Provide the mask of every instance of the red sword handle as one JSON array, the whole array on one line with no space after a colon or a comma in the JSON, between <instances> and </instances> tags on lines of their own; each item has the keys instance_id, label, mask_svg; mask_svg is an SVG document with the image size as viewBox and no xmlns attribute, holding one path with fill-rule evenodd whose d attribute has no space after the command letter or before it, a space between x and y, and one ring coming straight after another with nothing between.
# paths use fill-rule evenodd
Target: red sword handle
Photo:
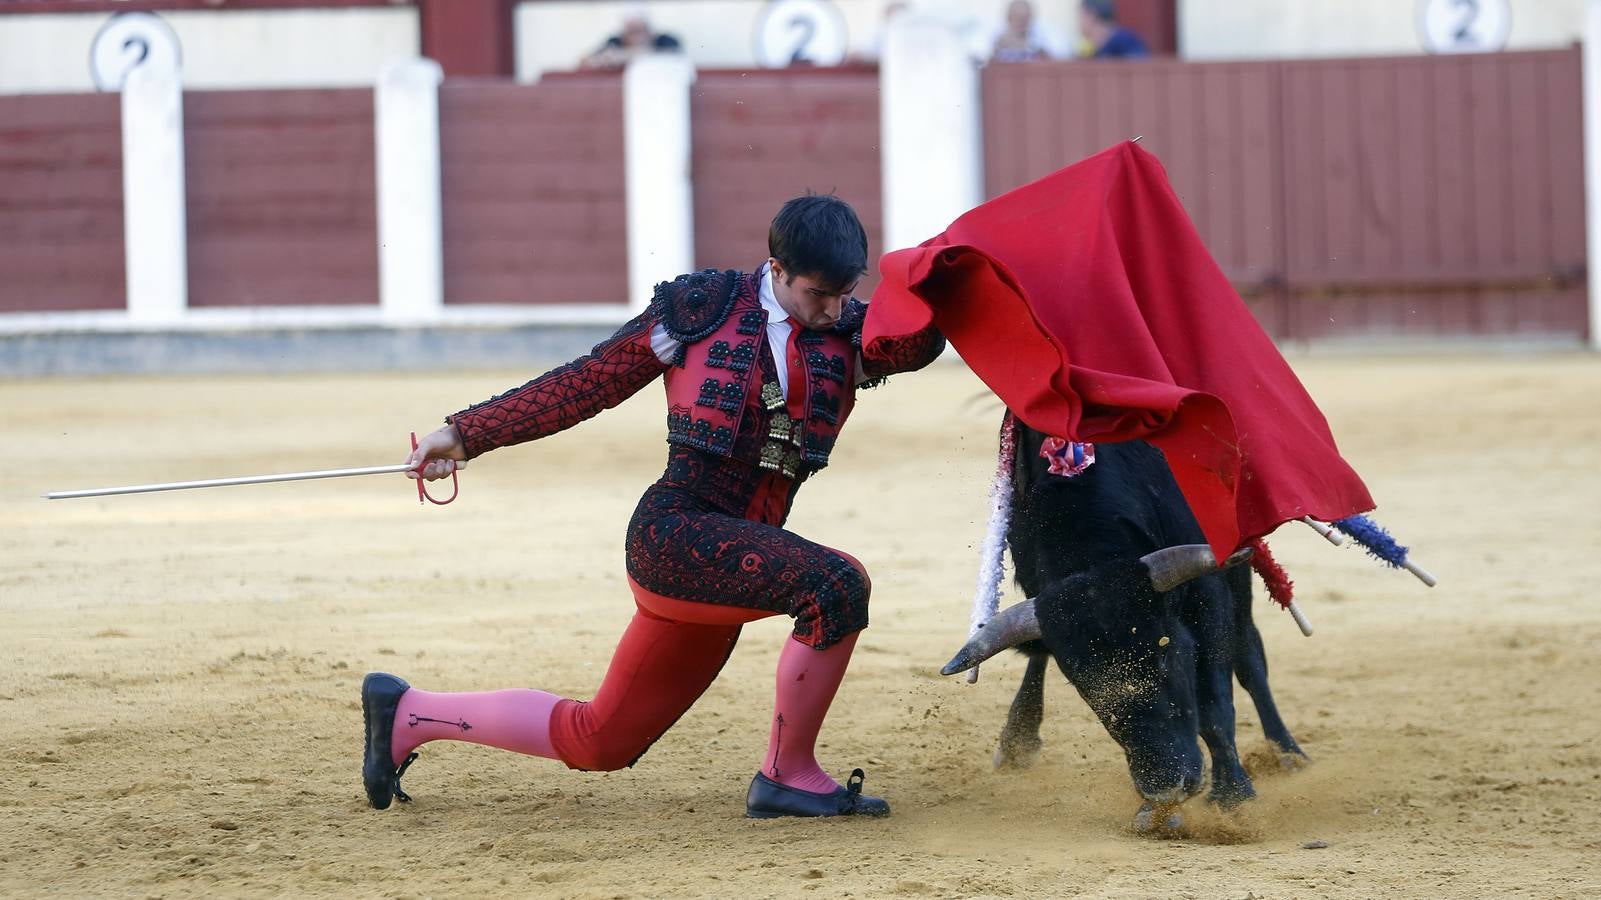
<instances>
[{"instance_id":1,"label":"red sword handle","mask_svg":"<svg viewBox=\"0 0 1601 900\"><path fill-rule=\"evenodd\" d=\"M421 475L421 471L428 461L423 459L417 466L418 477L415 481L420 504L424 501L438 505L445 505L455 500L459 494L459 482L457 473L454 469L451 474L453 486L453 492L448 498L441 500L431 497L426 488L426 481ZM415 432L411 432L411 447L414 451L419 447Z\"/></svg>"}]
</instances>

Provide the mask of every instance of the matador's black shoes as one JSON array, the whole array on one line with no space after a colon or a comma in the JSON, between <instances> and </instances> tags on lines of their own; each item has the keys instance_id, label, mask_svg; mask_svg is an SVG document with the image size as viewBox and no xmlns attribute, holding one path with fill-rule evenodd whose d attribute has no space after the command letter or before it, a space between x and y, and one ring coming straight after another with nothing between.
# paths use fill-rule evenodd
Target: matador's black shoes
<instances>
[{"instance_id":1,"label":"matador's black shoes","mask_svg":"<svg viewBox=\"0 0 1601 900\"><path fill-rule=\"evenodd\" d=\"M400 777L418 756L413 752L397 769L392 761L392 736L400 697L409 689L409 684L399 677L383 673L368 673L362 684L362 702L365 727L365 743L362 776L369 803L375 809L386 809L394 798L407 803L412 799L401 789Z\"/></svg>"},{"instance_id":2,"label":"matador's black shoes","mask_svg":"<svg viewBox=\"0 0 1601 900\"><path fill-rule=\"evenodd\" d=\"M829 793L815 793L783 785L758 772L751 783L747 796L747 817L764 819L793 816L800 817L824 817L856 815L878 817L888 816L890 812L888 803L881 798L863 795L861 791L865 773L860 768L853 770L846 786Z\"/></svg>"}]
</instances>

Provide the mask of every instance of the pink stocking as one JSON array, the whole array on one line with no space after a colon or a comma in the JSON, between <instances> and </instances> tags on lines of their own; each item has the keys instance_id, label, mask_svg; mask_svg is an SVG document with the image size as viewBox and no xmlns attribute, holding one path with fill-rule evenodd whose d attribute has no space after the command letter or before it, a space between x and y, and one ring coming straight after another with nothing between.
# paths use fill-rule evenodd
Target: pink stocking
<instances>
[{"instance_id":1,"label":"pink stocking","mask_svg":"<svg viewBox=\"0 0 1601 900\"><path fill-rule=\"evenodd\" d=\"M817 763L814 753L817 736L846 669L858 636L859 632L850 634L828 649L817 651L790 636L781 651L777 674L776 700L768 754L761 772L781 784L816 793L830 793L841 787Z\"/></svg>"},{"instance_id":2,"label":"pink stocking","mask_svg":"<svg viewBox=\"0 0 1601 900\"><path fill-rule=\"evenodd\" d=\"M559 758L550 740L551 711L561 698L543 691L524 689L509 689L484 692L432 693L411 687L399 699L392 738L393 763L398 767L412 750L426 742L443 739L465 741L547 758Z\"/></svg>"}]
</instances>

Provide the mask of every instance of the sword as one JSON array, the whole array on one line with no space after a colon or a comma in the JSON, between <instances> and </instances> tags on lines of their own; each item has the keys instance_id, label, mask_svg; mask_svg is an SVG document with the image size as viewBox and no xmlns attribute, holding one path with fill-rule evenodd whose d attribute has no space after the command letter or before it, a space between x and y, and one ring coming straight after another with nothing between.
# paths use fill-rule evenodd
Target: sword
<instances>
[{"instance_id":1,"label":"sword","mask_svg":"<svg viewBox=\"0 0 1601 900\"><path fill-rule=\"evenodd\" d=\"M299 481L330 478L397 473L420 470L426 461L416 467L404 463L391 465L311 471L266 475L257 475L91 489L46 492L44 498L50 500L119 495L242 485ZM453 501L460 492L456 472L452 470L453 494L444 500L434 498L427 492L423 478L415 480L420 504L425 500L436 505L444 505ZM414 431L411 435L412 450L418 446ZM458 469L465 466L465 462L457 462Z\"/></svg>"}]
</instances>

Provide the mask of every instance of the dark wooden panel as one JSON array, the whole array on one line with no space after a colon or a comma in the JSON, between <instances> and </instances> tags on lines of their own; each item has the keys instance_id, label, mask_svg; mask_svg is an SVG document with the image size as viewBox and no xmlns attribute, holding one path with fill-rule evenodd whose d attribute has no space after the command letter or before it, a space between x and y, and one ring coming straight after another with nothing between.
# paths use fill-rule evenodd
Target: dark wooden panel
<instances>
[{"instance_id":1,"label":"dark wooden panel","mask_svg":"<svg viewBox=\"0 0 1601 900\"><path fill-rule=\"evenodd\" d=\"M1284 281L1285 265L1282 236L1285 227L1282 192L1283 176L1283 115L1281 70L1242 64L1233 68L1238 139L1236 153L1239 190L1238 198L1218 197L1220 205L1235 203L1241 214L1232 218L1237 248L1225 270L1234 272L1235 284L1276 285Z\"/></svg>"},{"instance_id":2,"label":"dark wooden panel","mask_svg":"<svg viewBox=\"0 0 1601 900\"><path fill-rule=\"evenodd\" d=\"M1523 264L1539 260L1550 251L1554 224L1552 214L1551 179L1529 176L1548 169L1545 160L1549 148L1525 137L1548 132L1548 98L1544 89L1542 64L1537 60L1525 58L1509 62L1506 73L1508 149L1509 163L1507 175L1511 194L1520 199L1503 219L1508 232L1507 253L1513 261Z\"/></svg>"},{"instance_id":3,"label":"dark wooden panel","mask_svg":"<svg viewBox=\"0 0 1601 900\"><path fill-rule=\"evenodd\" d=\"M1324 166L1324 119L1318 113L1322 104L1319 81L1309 66L1287 66L1282 71L1284 116L1284 166L1288 169L1295 160L1297 168L1311 167L1321 170ZM1293 261L1326 258L1326 223L1321 213L1324 203L1324 183L1320 180L1309 181L1286 174L1283 180L1285 230L1280 239L1284 242L1287 267Z\"/></svg>"},{"instance_id":4,"label":"dark wooden panel","mask_svg":"<svg viewBox=\"0 0 1601 900\"><path fill-rule=\"evenodd\" d=\"M1397 272L1406 271L1409 266L1420 272L1438 271L1441 264L1439 217L1441 184L1438 176L1438 138L1436 128L1436 103L1427 91L1412 89L1413 85L1427 82L1429 74L1427 60L1398 60L1389 65L1390 89L1396 99L1396 146L1392 148L1392 159L1397 171L1395 248L1391 260Z\"/></svg>"},{"instance_id":5,"label":"dark wooden panel","mask_svg":"<svg viewBox=\"0 0 1601 900\"><path fill-rule=\"evenodd\" d=\"M1282 211L1279 175L1280 112L1277 105L1278 71L1252 64L1206 66L1192 74L1175 67L1168 70L1167 79L1175 86L1169 91L1176 102L1186 103L1192 131L1182 138L1175 135L1174 153L1184 169L1172 179L1201 235L1225 272L1244 289L1282 281L1283 261L1276 242ZM1178 85L1187 82L1192 86L1188 98Z\"/></svg>"},{"instance_id":6,"label":"dark wooden panel","mask_svg":"<svg viewBox=\"0 0 1601 900\"><path fill-rule=\"evenodd\" d=\"M622 303L627 301L627 246L621 77L609 72L546 78L532 86L504 81L448 79L440 93L445 285L446 303Z\"/></svg>"},{"instance_id":7,"label":"dark wooden panel","mask_svg":"<svg viewBox=\"0 0 1601 900\"><path fill-rule=\"evenodd\" d=\"M189 293L191 307L376 304L378 296L372 91L355 89L335 90L223 91L188 92L185 96L185 147L188 185Z\"/></svg>"},{"instance_id":8,"label":"dark wooden panel","mask_svg":"<svg viewBox=\"0 0 1601 900\"><path fill-rule=\"evenodd\" d=\"M1556 61L1574 61L1557 80L1578 90L1576 50L1453 57L1285 63L1289 248L1289 281L1295 285L1459 284L1468 281L1515 285L1554 275L1569 277L1582 265L1582 161L1576 98L1559 113L1547 112L1558 93L1540 82L1540 69ZM1564 203L1566 222L1555 208Z\"/></svg>"},{"instance_id":9,"label":"dark wooden panel","mask_svg":"<svg viewBox=\"0 0 1601 900\"><path fill-rule=\"evenodd\" d=\"M1568 50L1535 56L1544 72L1542 97L1545 128L1535 141L1547 150L1544 179L1549 186L1550 248L1553 269L1558 276L1582 273L1586 257L1585 199L1583 185L1583 105L1580 49L1576 46ZM1521 175L1523 183L1535 183L1541 180L1536 172ZM1595 265L1601 265L1601 261L1590 261Z\"/></svg>"},{"instance_id":10,"label":"dark wooden panel","mask_svg":"<svg viewBox=\"0 0 1601 900\"><path fill-rule=\"evenodd\" d=\"M859 296L868 297L877 282L877 256L883 252L878 78L876 70L843 68L745 71L701 71L693 90L693 165L696 233L695 250L697 266L750 270L767 258L766 234L771 219L783 202L808 190L835 194L855 207L869 238L869 273L856 289Z\"/></svg>"},{"instance_id":11,"label":"dark wooden panel","mask_svg":"<svg viewBox=\"0 0 1601 900\"><path fill-rule=\"evenodd\" d=\"M1513 163L1512 143L1526 138L1511 132L1509 62L1505 57L1491 56L1473 67L1467 82L1466 100L1471 118L1471 141L1468 147L1475 186L1469 239L1471 250L1482 266L1494 271L1517 272L1518 260L1510 224L1523 200L1512 183L1517 177ZM1539 269L1546 260L1525 260Z\"/></svg>"},{"instance_id":12,"label":"dark wooden panel","mask_svg":"<svg viewBox=\"0 0 1601 900\"><path fill-rule=\"evenodd\" d=\"M34 312L122 309L126 302L123 239L123 206L119 96L107 94L0 96L0 274L0 312Z\"/></svg>"},{"instance_id":13,"label":"dark wooden panel","mask_svg":"<svg viewBox=\"0 0 1601 900\"><path fill-rule=\"evenodd\" d=\"M1582 282L1585 260L1579 51L1575 49L1462 56L1187 64L1157 61L1137 66L1083 62L986 67L983 77L986 118L986 186L993 196L1136 133L1163 161L1175 190L1219 263L1275 337L1305 339L1367 333L1520 334L1585 333Z\"/></svg>"},{"instance_id":14,"label":"dark wooden panel","mask_svg":"<svg viewBox=\"0 0 1601 900\"><path fill-rule=\"evenodd\" d=\"M1297 307L1298 322L1294 338L1312 341L1335 338L1372 337L1422 338L1495 336L1538 338L1582 335L1585 327L1585 289L1581 286L1562 286L1551 283L1513 287L1471 286L1455 289L1424 289L1415 287L1325 292L1295 292L1288 301Z\"/></svg>"},{"instance_id":15,"label":"dark wooden panel","mask_svg":"<svg viewBox=\"0 0 1601 900\"><path fill-rule=\"evenodd\" d=\"M1433 106L1432 158L1434 162L1436 216L1427 226L1435 236L1433 265L1413 265L1407 260L1406 271L1396 274L1420 277L1429 272L1463 272L1475 262L1467 250L1475 186L1467 150L1470 140L1471 119L1465 98L1471 60L1464 58L1446 58L1425 69L1427 77L1407 88L1427 91L1426 101ZM1305 177L1316 177L1317 172L1305 172Z\"/></svg>"}]
</instances>

